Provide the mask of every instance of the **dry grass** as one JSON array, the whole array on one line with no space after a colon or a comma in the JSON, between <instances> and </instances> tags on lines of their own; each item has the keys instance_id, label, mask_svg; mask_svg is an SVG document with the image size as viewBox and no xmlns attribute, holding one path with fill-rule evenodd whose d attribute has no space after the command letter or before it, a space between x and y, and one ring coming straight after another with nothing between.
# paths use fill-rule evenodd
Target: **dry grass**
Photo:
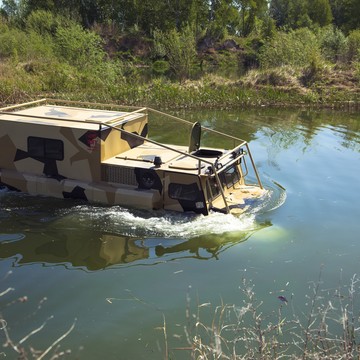
<instances>
[{"instance_id":1,"label":"dry grass","mask_svg":"<svg viewBox=\"0 0 360 360\"><path fill-rule=\"evenodd\" d=\"M185 334L189 346L181 351L189 351L189 358L198 360L219 359L263 359L261 360L286 358L293 359L359 359L360 351L359 330L360 332L359 311L355 299L359 291L359 279L356 275L352 277L348 286L340 286L336 289L326 290L321 288L322 283L320 274L318 281L310 286L310 293L307 297L306 313L295 313L295 303L292 297L287 299L283 296L278 296L279 304L277 309L267 315L263 311L263 302L257 299L254 289L255 285L244 279L241 286L242 300L241 305L232 305L220 304L213 309L211 319L207 322L203 321L204 309L211 310L211 304L198 304L192 314L189 295L187 302Z\"/></svg>"}]
</instances>

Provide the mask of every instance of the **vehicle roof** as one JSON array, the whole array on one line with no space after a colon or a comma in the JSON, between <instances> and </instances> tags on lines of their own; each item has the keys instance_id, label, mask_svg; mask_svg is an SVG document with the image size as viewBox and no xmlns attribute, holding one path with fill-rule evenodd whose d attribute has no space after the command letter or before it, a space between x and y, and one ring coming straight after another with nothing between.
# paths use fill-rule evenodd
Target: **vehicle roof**
<instances>
[{"instance_id":1,"label":"vehicle roof","mask_svg":"<svg viewBox=\"0 0 360 360\"><path fill-rule=\"evenodd\" d=\"M106 124L114 122L118 119L117 125L123 123L139 118L145 115L142 113L133 113L117 111L94 109L74 107L53 105L42 105L15 111L8 113L0 112L0 120L44 125L68 127L89 129L93 130L98 128L100 124L106 125Z\"/></svg>"}]
</instances>

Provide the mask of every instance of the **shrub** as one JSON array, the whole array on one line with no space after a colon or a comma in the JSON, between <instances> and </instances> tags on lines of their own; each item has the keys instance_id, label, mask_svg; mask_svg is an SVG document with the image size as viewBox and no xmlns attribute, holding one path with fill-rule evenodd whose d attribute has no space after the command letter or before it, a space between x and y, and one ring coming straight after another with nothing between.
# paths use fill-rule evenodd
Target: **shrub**
<instances>
[{"instance_id":1,"label":"shrub","mask_svg":"<svg viewBox=\"0 0 360 360\"><path fill-rule=\"evenodd\" d=\"M340 60L344 60L347 44L347 40L345 36L342 31L335 27L331 25L320 30L318 36L322 55L325 59L335 63Z\"/></svg>"},{"instance_id":2,"label":"shrub","mask_svg":"<svg viewBox=\"0 0 360 360\"><path fill-rule=\"evenodd\" d=\"M66 27L61 26L57 30L55 39L58 55L70 64L81 68L100 63L104 60L105 54L101 46L102 42L101 38L96 33L83 29L79 24L73 24Z\"/></svg>"},{"instance_id":3,"label":"shrub","mask_svg":"<svg viewBox=\"0 0 360 360\"><path fill-rule=\"evenodd\" d=\"M0 53L4 58L8 58L12 57L21 61L27 61L35 59L48 58L52 56L53 52L52 47L52 43L51 38L45 36L45 38L34 32L26 33L25 32L15 28L7 30L9 31L0 32Z\"/></svg>"},{"instance_id":4,"label":"shrub","mask_svg":"<svg viewBox=\"0 0 360 360\"><path fill-rule=\"evenodd\" d=\"M26 28L31 31L38 33L36 34L44 35L55 34L56 28L56 23L54 14L48 11L41 10L37 10L32 12L31 13L26 20Z\"/></svg>"},{"instance_id":5,"label":"shrub","mask_svg":"<svg viewBox=\"0 0 360 360\"><path fill-rule=\"evenodd\" d=\"M320 50L318 42L314 33L308 29L302 28L303 29L293 30L288 33L282 32L275 33L275 36L260 49L260 63L263 68L267 68L287 65L296 66L302 66L306 65L314 58L314 54L320 54Z\"/></svg>"},{"instance_id":6,"label":"shrub","mask_svg":"<svg viewBox=\"0 0 360 360\"><path fill-rule=\"evenodd\" d=\"M348 41L347 55L347 58L349 62L356 61L360 61L360 29L350 32L347 39Z\"/></svg>"},{"instance_id":7,"label":"shrub","mask_svg":"<svg viewBox=\"0 0 360 360\"><path fill-rule=\"evenodd\" d=\"M360 85L360 61L356 62L355 62L354 66L355 70L355 75Z\"/></svg>"},{"instance_id":8,"label":"shrub","mask_svg":"<svg viewBox=\"0 0 360 360\"><path fill-rule=\"evenodd\" d=\"M160 44L156 46L165 50L166 57L169 63L170 67L177 79L184 80L190 77L190 73L193 62L196 55L195 36L190 26L186 26L180 33L174 29L166 33L159 31L155 32L154 35L155 42Z\"/></svg>"},{"instance_id":9,"label":"shrub","mask_svg":"<svg viewBox=\"0 0 360 360\"><path fill-rule=\"evenodd\" d=\"M163 75L169 70L170 66L168 62L163 60L158 60L153 63L152 69L156 74Z\"/></svg>"}]
</instances>

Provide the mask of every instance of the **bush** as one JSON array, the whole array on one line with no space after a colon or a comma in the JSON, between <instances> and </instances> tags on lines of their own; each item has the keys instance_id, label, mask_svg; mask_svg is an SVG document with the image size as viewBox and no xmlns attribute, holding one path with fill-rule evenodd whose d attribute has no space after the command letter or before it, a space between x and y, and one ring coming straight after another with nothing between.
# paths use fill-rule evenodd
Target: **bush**
<instances>
[{"instance_id":1,"label":"bush","mask_svg":"<svg viewBox=\"0 0 360 360\"><path fill-rule=\"evenodd\" d=\"M170 66L168 62L163 60L158 60L153 63L152 69L154 72L155 73L159 75L163 75L169 70Z\"/></svg>"},{"instance_id":2,"label":"bush","mask_svg":"<svg viewBox=\"0 0 360 360\"><path fill-rule=\"evenodd\" d=\"M355 70L355 75L360 85L360 60L359 62L355 62L354 66Z\"/></svg>"},{"instance_id":3,"label":"bush","mask_svg":"<svg viewBox=\"0 0 360 360\"><path fill-rule=\"evenodd\" d=\"M349 62L356 61L360 61L360 30L355 30L349 33L347 40L348 40L347 57L347 58Z\"/></svg>"},{"instance_id":4,"label":"bush","mask_svg":"<svg viewBox=\"0 0 360 360\"><path fill-rule=\"evenodd\" d=\"M320 48L316 37L314 33L308 29L304 28L288 32L290 33L280 32L276 33L276 35L260 49L260 63L263 68L268 68L287 65L294 66L304 66L310 63L315 56L320 56Z\"/></svg>"},{"instance_id":5,"label":"bush","mask_svg":"<svg viewBox=\"0 0 360 360\"><path fill-rule=\"evenodd\" d=\"M345 36L342 31L335 27L331 25L320 30L318 36L322 55L325 59L334 63L339 61L344 60L347 44L347 40Z\"/></svg>"},{"instance_id":6,"label":"bush","mask_svg":"<svg viewBox=\"0 0 360 360\"><path fill-rule=\"evenodd\" d=\"M35 59L50 58L53 54L52 46L52 42L51 38L47 37L45 38L34 32L26 33L18 29L14 28L7 31L0 32L0 54L5 58L14 58L17 62L17 60L24 61L29 61Z\"/></svg>"},{"instance_id":7,"label":"bush","mask_svg":"<svg viewBox=\"0 0 360 360\"><path fill-rule=\"evenodd\" d=\"M81 68L100 63L104 60L105 54L102 48L102 39L95 33L84 29L79 25L75 23L66 27L59 27L56 32L55 41L58 55L70 64Z\"/></svg>"},{"instance_id":8,"label":"bush","mask_svg":"<svg viewBox=\"0 0 360 360\"><path fill-rule=\"evenodd\" d=\"M196 55L195 36L190 26L186 26L180 33L174 29L166 33L159 31L155 32L154 35L155 43L158 43L156 47L165 51L166 57L171 69L176 77L181 81L190 77L190 73L193 62Z\"/></svg>"},{"instance_id":9,"label":"bush","mask_svg":"<svg viewBox=\"0 0 360 360\"><path fill-rule=\"evenodd\" d=\"M26 28L29 30L41 35L47 35L51 34L54 35L56 31L56 23L54 14L48 11L41 10L37 10L32 12L31 13L26 20Z\"/></svg>"}]
</instances>

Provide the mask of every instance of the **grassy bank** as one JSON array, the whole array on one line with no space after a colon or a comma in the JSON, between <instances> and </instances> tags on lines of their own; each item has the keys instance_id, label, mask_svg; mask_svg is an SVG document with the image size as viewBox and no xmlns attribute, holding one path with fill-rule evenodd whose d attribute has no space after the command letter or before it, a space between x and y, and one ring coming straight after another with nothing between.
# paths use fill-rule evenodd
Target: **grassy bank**
<instances>
[{"instance_id":1,"label":"grassy bank","mask_svg":"<svg viewBox=\"0 0 360 360\"><path fill-rule=\"evenodd\" d=\"M35 63L14 65L10 63L0 63L0 105L11 104L46 97L74 100L123 103L121 104L148 106L159 108L230 108L256 106L312 106L338 108L353 108L358 109L360 105L360 90L359 81L355 70L340 70L330 69L318 74L316 79L306 86L303 82L304 74L307 69L296 71L283 68L264 71L253 70L238 80L230 80L217 76L209 75L197 80L187 81L183 83L173 82L164 78L158 78L145 82L135 80L130 77L116 81L101 78L101 73L97 76L91 76L91 72L87 74L80 73L72 68L57 67L47 68L46 64Z\"/></svg>"}]
</instances>

